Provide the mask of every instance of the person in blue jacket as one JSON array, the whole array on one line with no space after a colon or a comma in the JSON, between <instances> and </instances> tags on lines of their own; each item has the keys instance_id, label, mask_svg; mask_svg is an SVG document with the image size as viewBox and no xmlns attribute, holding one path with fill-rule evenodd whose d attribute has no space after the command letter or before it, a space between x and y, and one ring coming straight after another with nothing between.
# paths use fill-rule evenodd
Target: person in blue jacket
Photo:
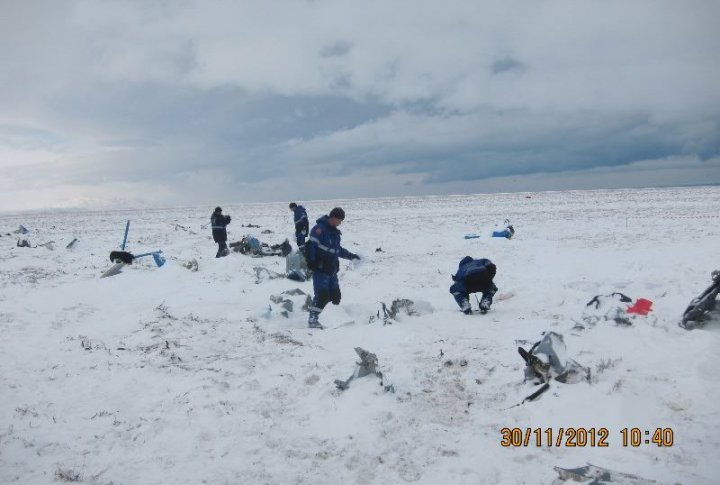
<instances>
[{"instance_id":1,"label":"person in blue jacket","mask_svg":"<svg viewBox=\"0 0 720 485\"><path fill-rule=\"evenodd\" d=\"M290 209L294 214L294 218L296 242L299 250L304 253L305 239L308 235L309 225L307 214L305 208L301 205L297 205L294 201L288 205Z\"/></svg>"},{"instance_id":2,"label":"person in blue jacket","mask_svg":"<svg viewBox=\"0 0 720 485\"><path fill-rule=\"evenodd\" d=\"M461 260L456 274L451 276L454 282L449 290L453 295L457 303L465 314L471 314L472 310L469 299L469 294L479 292L483 293L479 304L480 312L486 313L492 304L493 298L498 289L493 281L496 274L496 266L488 259L474 259L469 256L467 256Z\"/></svg>"},{"instance_id":3,"label":"person in blue jacket","mask_svg":"<svg viewBox=\"0 0 720 485\"><path fill-rule=\"evenodd\" d=\"M358 255L350 252L341 246L341 233L338 227L346 217L343 208L336 207L327 215L320 217L311 231L306 246L306 259L309 267L313 272L313 281L314 297L309 312L308 327L313 328L324 328L319 321L319 316L329 301L336 305L340 303L341 293L337 276L339 269L339 258L350 259L361 259Z\"/></svg>"},{"instance_id":4,"label":"person in blue jacket","mask_svg":"<svg viewBox=\"0 0 720 485\"><path fill-rule=\"evenodd\" d=\"M218 251L215 258L227 256L230 252L226 243L227 239L227 232L226 227L231 221L231 217L228 215L222 215L222 207L216 207L211 216L211 223L213 240L218 243Z\"/></svg>"}]
</instances>

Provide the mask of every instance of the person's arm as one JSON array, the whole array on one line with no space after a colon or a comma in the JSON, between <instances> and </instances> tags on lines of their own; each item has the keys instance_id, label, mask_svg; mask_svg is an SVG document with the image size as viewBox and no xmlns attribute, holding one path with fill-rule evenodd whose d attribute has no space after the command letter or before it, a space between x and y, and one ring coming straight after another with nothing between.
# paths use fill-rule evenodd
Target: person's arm
<instances>
[{"instance_id":1,"label":"person's arm","mask_svg":"<svg viewBox=\"0 0 720 485\"><path fill-rule=\"evenodd\" d=\"M348 251L345 248L341 247L338 256L341 258L351 260L357 259L357 260L361 259L358 255Z\"/></svg>"}]
</instances>

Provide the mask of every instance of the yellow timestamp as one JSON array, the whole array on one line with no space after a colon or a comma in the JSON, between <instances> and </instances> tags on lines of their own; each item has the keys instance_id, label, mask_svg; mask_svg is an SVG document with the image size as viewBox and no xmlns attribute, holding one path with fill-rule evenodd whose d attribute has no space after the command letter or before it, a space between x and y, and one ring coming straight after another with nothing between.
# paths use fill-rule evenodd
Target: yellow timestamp
<instances>
[{"instance_id":1,"label":"yellow timestamp","mask_svg":"<svg viewBox=\"0 0 720 485\"><path fill-rule=\"evenodd\" d=\"M501 429L501 446L508 447L609 447L611 442L610 432L608 428L563 427L533 428L506 427ZM621 443L623 447L639 447L645 445L655 445L659 447L672 447L674 442L674 434L672 428L643 429L639 428L624 428L620 430Z\"/></svg>"}]
</instances>

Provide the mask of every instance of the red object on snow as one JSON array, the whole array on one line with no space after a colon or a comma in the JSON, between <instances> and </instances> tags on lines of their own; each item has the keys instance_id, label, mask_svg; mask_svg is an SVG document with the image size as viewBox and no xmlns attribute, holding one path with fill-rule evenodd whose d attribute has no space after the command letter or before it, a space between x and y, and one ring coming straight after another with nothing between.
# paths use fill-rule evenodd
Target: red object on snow
<instances>
[{"instance_id":1,"label":"red object on snow","mask_svg":"<svg viewBox=\"0 0 720 485\"><path fill-rule=\"evenodd\" d=\"M632 313L642 315L647 315L652 309L653 302L649 300L642 298L638 298L635 303L626 310L627 313Z\"/></svg>"}]
</instances>

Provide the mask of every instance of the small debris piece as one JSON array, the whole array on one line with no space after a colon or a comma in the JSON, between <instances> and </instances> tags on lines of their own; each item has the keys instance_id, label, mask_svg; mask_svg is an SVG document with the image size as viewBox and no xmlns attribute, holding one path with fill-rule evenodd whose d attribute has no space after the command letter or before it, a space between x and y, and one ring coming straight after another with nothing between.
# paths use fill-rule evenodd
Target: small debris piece
<instances>
[{"instance_id":1,"label":"small debris piece","mask_svg":"<svg viewBox=\"0 0 720 485\"><path fill-rule=\"evenodd\" d=\"M652 480L645 479L636 475L619 472L596 466L589 463L585 466L572 469L566 469L559 467L553 467L555 471L559 473L559 477L552 482L552 485L561 485L565 483L584 483L590 485L605 485L609 484L628 485L647 485L658 484L659 482Z\"/></svg>"},{"instance_id":2,"label":"small debris piece","mask_svg":"<svg viewBox=\"0 0 720 485\"><path fill-rule=\"evenodd\" d=\"M409 316L417 316L421 314L414 308L415 302L408 299L396 299L390 304L390 310L384 302L380 302L380 308L375 315L371 316L369 320L369 324L376 320L382 320L384 325L392 324L397 318L400 313L403 313Z\"/></svg>"},{"instance_id":3,"label":"small debris piece","mask_svg":"<svg viewBox=\"0 0 720 485\"><path fill-rule=\"evenodd\" d=\"M341 390L345 390L349 388L349 383L354 379L363 377L372 374L380 379L380 384L383 388L384 392L395 392L394 386L391 384L385 386L383 373L377 370L378 360L376 355L357 346L355 350L360 358L360 362L356 362L356 367L352 375L344 381L337 379L334 382L337 387Z\"/></svg>"},{"instance_id":4,"label":"small debris piece","mask_svg":"<svg viewBox=\"0 0 720 485\"><path fill-rule=\"evenodd\" d=\"M102 274L100 278L103 278L116 275L122 272L122 268L127 265L125 264L127 263L119 262L117 263L116 263Z\"/></svg>"},{"instance_id":5,"label":"small debris piece","mask_svg":"<svg viewBox=\"0 0 720 485\"><path fill-rule=\"evenodd\" d=\"M54 245L55 241L49 241L49 242L38 244L37 247L44 247L50 250L54 250Z\"/></svg>"}]
</instances>

